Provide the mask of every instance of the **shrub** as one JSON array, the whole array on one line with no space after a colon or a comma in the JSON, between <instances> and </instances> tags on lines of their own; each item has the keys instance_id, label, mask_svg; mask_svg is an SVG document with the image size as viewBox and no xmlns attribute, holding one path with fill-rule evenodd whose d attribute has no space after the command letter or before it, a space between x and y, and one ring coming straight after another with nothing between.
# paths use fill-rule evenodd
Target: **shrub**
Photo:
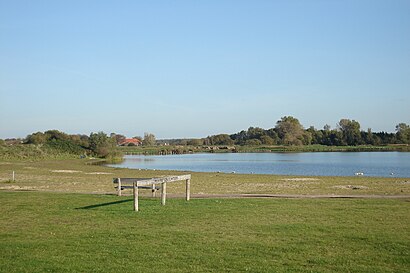
<instances>
[{"instance_id":1,"label":"shrub","mask_svg":"<svg viewBox=\"0 0 410 273\"><path fill-rule=\"evenodd\" d=\"M54 139L50 141L48 141L45 145L46 147L57 150L63 152L74 154L83 154L85 153L85 149L84 149L80 146L74 143L69 140L60 140Z\"/></svg>"}]
</instances>

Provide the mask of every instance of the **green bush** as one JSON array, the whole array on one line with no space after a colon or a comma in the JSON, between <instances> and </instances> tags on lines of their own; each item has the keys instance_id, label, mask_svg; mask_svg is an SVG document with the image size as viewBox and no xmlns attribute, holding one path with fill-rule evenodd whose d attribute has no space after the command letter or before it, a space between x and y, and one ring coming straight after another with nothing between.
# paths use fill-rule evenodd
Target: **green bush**
<instances>
[{"instance_id":1,"label":"green bush","mask_svg":"<svg viewBox=\"0 0 410 273\"><path fill-rule=\"evenodd\" d=\"M32 160L55 159L75 158L78 157L78 154L74 154L64 151L55 149L46 145L22 144L16 144L18 145L0 146L0 160L23 160L27 159Z\"/></svg>"},{"instance_id":2,"label":"green bush","mask_svg":"<svg viewBox=\"0 0 410 273\"><path fill-rule=\"evenodd\" d=\"M54 149L59 151L62 152L66 152L72 154L76 154L78 155L83 154L87 151L80 146L74 143L69 140L60 140L54 139L49 141L44 145L48 148Z\"/></svg>"},{"instance_id":3,"label":"green bush","mask_svg":"<svg viewBox=\"0 0 410 273\"><path fill-rule=\"evenodd\" d=\"M102 158L111 159L115 158L120 157L122 158L122 154L119 150L116 145L115 139L107 136L104 132L99 132L97 133L91 133L89 140L89 146L92 152L97 156Z\"/></svg>"}]
</instances>

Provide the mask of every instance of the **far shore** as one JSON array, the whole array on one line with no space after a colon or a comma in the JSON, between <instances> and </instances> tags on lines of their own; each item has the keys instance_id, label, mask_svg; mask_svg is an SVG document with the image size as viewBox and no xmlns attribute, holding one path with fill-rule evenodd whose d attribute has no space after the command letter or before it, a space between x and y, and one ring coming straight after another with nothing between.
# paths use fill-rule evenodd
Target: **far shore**
<instances>
[{"instance_id":1,"label":"far shore","mask_svg":"<svg viewBox=\"0 0 410 273\"><path fill-rule=\"evenodd\" d=\"M161 155L176 154L199 153L267 153L271 152L275 153L292 152L381 152L385 151L410 152L410 146L406 144L397 144L393 145L388 145L372 146L368 145L348 146L336 146L314 145L291 146L277 145L239 146L241 145L213 145L209 146L203 145L199 146L181 145L169 145L147 146L133 146L119 147L122 152L126 155Z\"/></svg>"}]
</instances>

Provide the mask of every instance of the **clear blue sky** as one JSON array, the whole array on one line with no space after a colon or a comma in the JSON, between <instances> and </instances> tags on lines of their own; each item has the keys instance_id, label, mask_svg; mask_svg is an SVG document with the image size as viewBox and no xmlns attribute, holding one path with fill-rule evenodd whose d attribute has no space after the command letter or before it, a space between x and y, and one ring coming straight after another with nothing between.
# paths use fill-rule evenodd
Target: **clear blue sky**
<instances>
[{"instance_id":1,"label":"clear blue sky","mask_svg":"<svg viewBox=\"0 0 410 273\"><path fill-rule=\"evenodd\" d=\"M252 126L272 128L282 116L291 115L299 119L305 127L314 126L321 129L326 123L334 127L342 117L359 121L364 130L393 132L396 124L400 122L410 123L410 0L358 0L208 1L103 1L99 0L41 1L0 0L0 138L23 137L32 132L56 129L69 133L114 132L132 136L150 132L161 138L203 137L218 133L233 133Z\"/></svg>"}]
</instances>

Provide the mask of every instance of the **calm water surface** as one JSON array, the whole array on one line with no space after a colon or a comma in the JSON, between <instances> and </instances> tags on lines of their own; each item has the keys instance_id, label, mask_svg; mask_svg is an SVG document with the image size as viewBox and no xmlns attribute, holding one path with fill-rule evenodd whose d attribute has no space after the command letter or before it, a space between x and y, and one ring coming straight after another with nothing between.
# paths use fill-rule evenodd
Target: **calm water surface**
<instances>
[{"instance_id":1,"label":"calm water surface","mask_svg":"<svg viewBox=\"0 0 410 273\"><path fill-rule=\"evenodd\" d=\"M109 166L136 169L182 170L181 171L242 173L297 175L320 176L352 176L359 172L364 174L364 176L385 177L410 177L410 153L406 152L332 152L318 153L250 153L196 154L176 155L154 156L126 156L123 163Z\"/></svg>"}]
</instances>

